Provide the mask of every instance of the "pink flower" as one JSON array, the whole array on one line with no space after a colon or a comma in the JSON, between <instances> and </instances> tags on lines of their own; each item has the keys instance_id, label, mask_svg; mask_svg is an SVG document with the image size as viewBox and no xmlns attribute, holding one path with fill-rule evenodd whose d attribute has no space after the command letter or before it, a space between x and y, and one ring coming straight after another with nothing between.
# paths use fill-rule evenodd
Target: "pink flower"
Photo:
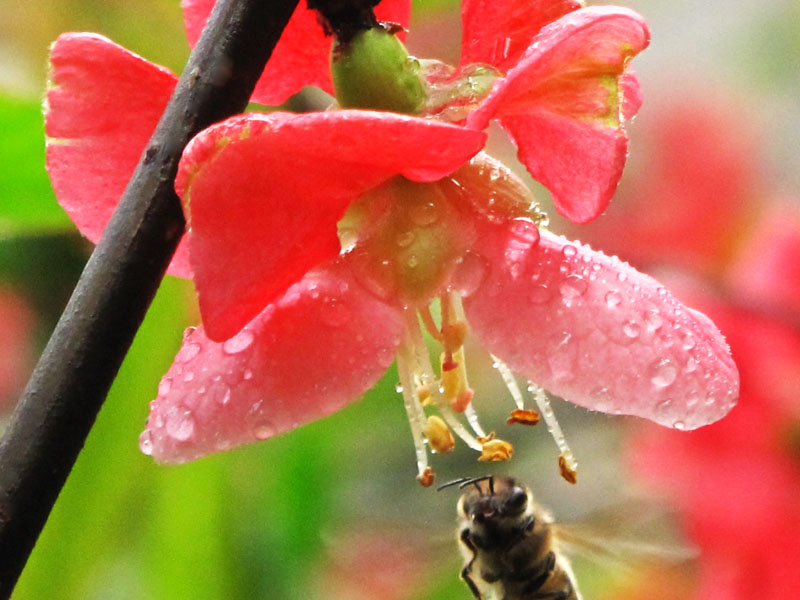
<instances>
[{"instance_id":1,"label":"pink flower","mask_svg":"<svg viewBox=\"0 0 800 600\"><path fill-rule=\"evenodd\" d=\"M496 33L483 44L466 44L461 68L449 78L434 64L428 85L445 90L443 102L426 107L452 115L466 105L465 127L435 119L364 110L344 110L296 115L280 112L237 116L204 130L186 147L176 183L188 220L188 248L204 325L190 330L153 403L140 448L162 462L181 462L277 434L337 410L371 387L396 357L414 441L420 480L430 485L425 439L435 451L448 452L454 444L451 430L489 461L510 457L511 445L484 433L472 408L462 346L468 323L497 361L517 406L516 423L539 417L526 408L511 370L569 400L592 409L642 416L672 427L689 430L719 419L735 404L739 379L722 336L706 317L683 306L655 281L614 259L536 227L543 220L530 193L507 169L480 152L489 118L497 118L511 132L529 169L554 190L558 209L579 222L595 217L607 203L623 165L626 143L621 121L638 107L638 83L625 69L629 59L647 44L647 29L640 16L621 8L578 8L572 2L539 2L526 22L522 3L465 3L465 26ZM161 77L157 68L98 37L73 35L55 45L48 135L66 139L47 148L49 165L60 200L100 229L108 206L105 172L92 184L103 205L88 205L71 172L73 156L86 157L81 166L91 170L89 149L111 151L113 122L94 138L91 121L74 106L82 94L91 97L88 104L105 118L103 74ZM470 62L484 60L504 73L473 104L458 89L459 77L481 72ZM419 327L418 316L443 349L437 377ZM557 430L543 390L531 382L530 389L549 425ZM562 436L557 436L567 474L575 465ZM433 300L440 301L441 317L437 323L428 308ZM435 403L442 417L423 412L427 403ZM93 65L78 46L88 44ZM186 265L185 253L172 263Z\"/></svg>"},{"instance_id":2,"label":"pink flower","mask_svg":"<svg viewBox=\"0 0 800 600\"><path fill-rule=\"evenodd\" d=\"M737 391L737 375L723 339L706 317L681 305L655 281L613 258L540 230L530 218L532 197L508 170L482 154L463 164L483 144L481 133L451 125L389 113L345 110L324 113L239 116L205 130L185 149L176 185L190 217L189 243L205 326L189 331L177 359L165 377L142 440L143 448L164 462L180 462L278 433L343 407L372 386L396 356L413 430L419 441L435 434L439 425L423 415L420 399L431 395L453 429L472 447L482 450L484 434L478 426L473 437L457 421L453 412L470 406L459 394L469 388L448 380L449 365L463 379L463 324L467 320L484 345L517 373L578 404L602 411L640 415L669 426L691 429L720 418L732 407ZM443 325L429 328L443 343L442 382L436 378L418 328L417 310L426 321L428 303L438 296L444 308ZM303 271L305 276L282 293L281 288ZM427 463L418 443L421 476Z\"/></svg>"}]
</instances>

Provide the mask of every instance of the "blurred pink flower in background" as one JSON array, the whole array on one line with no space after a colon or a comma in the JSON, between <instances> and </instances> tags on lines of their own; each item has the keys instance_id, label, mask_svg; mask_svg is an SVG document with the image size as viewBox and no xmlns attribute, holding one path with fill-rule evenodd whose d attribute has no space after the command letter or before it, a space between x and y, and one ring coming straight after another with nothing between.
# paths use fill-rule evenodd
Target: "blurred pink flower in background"
<instances>
[{"instance_id":1,"label":"blurred pink flower in background","mask_svg":"<svg viewBox=\"0 0 800 600\"><path fill-rule=\"evenodd\" d=\"M12 408L27 379L33 364L35 348L34 339L35 315L28 303L19 293L8 287L0 287L0 413L8 411Z\"/></svg>"},{"instance_id":2,"label":"blurred pink flower in background","mask_svg":"<svg viewBox=\"0 0 800 600\"><path fill-rule=\"evenodd\" d=\"M784 198L768 186L755 137L727 101L719 105L710 97L677 103L655 112L643 125L649 131L643 142L653 145L649 162L622 187L626 211L611 209L607 219L600 219L591 239L640 265L658 265L677 296L706 312L726 335L742 379L739 404L727 418L711 427L682 435L641 424L630 440L629 455L634 472L674 501L688 538L700 550L698 587L692 597L704 600L739 600L800 597L800 460L800 216L795 199ZM648 594L650 583L644 583L642 594Z\"/></svg>"}]
</instances>

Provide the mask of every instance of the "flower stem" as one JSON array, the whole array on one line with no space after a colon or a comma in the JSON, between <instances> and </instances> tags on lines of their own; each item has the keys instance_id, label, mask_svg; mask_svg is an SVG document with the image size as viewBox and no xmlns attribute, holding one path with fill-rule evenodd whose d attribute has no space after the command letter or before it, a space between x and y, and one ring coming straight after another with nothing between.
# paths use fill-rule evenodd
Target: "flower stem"
<instances>
[{"instance_id":1,"label":"flower stem","mask_svg":"<svg viewBox=\"0 0 800 600\"><path fill-rule=\"evenodd\" d=\"M201 129L244 109L254 85L299 0L219 0L201 38L190 57L183 74L101 240L89 260L69 302L38 363L0 443L0 599L8 598L78 455L180 239L185 225L180 203L172 187L183 146Z\"/></svg>"}]
</instances>

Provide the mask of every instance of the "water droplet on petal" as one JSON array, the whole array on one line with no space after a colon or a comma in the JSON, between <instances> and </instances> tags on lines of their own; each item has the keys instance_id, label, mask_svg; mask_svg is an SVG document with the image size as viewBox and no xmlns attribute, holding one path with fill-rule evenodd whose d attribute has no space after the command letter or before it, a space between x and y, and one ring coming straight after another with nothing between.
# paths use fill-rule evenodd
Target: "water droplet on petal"
<instances>
[{"instance_id":1,"label":"water droplet on petal","mask_svg":"<svg viewBox=\"0 0 800 600\"><path fill-rule=\"evenodd\" d=\"M253 434L256 439L261 440L265 440L271 437L275 434L275 428L269 421L261 420L254 423L253 430Z\"/></svg>"},{"instance_id":2,"label":"water droplet on petal","mask_svg":"<svg viewBox=\"0 0 800 600\"><path fill-rule=\"evenodd\" d=\"M671 410L672 404L672 399L668 399L661 402L657 405L655 410L657 415L662 421L667 418Z\"/></svg>"},{"instance_id":3,"label":"water droplet on petal","mask_svg":"<svg viewBox=\"0 0 800 600\"><path fill-rule=\"evenodd\" d=\"M172 385L172 378L168 376L164 376L161 380L158 386L158 396L166 396L170 392Z\"/></svg>"},{"instance_id":4,"label":"water droplet on petal","mask_svg":"<svg viewBox=\"0 0 800 600\"><path fill-rule=\"evenodd\" d=\"M548 358L548 362L553 375L554 379L558 381L568 381L574 378L575 374L575 365L577 357L578 346L571 333L563 332L557 341Z\"/></svg>"},{"instance_id":5,"label":"water droplet on petal","mask_svg":"<svg viewBox=\"0 0 800 600\"><path fill-rule=\"evenodd\" d=\"M613 407L613 399L609 389L605 386L599 386L590 391L590 395L594 402L593 409L602 412L610 412Z\"/></svg>"},{"instance_id":6,"label":"water droplet on petal","mask_svg":"<svg viewBox=\"0 0 800 600\"><path fill-rule=\"evenodd\" d=\"M153 449L152 436L149 429L141 433L138 440L140 451L144 454L149 456L153 454Z\"/></svg>"},{"instance_id":7,"label":"water droplet on petal","mask_svg":"<svg viewBox=\"0 0 800 600\"><path fill-rule=\"evenodd\" d=\"M632 339L638 338L640 331L640 325L633 321L627 321L622 325L624 335Z\"/></svg>"},{"instance_id":8,"label":"water droplet on petal","mask_svg":"<svg viewBox=\"0 0 800 600\"><path fill-rule=\"evenodd\" d=\"M460 293L462 297L468 297L476 291L486 277L488 270L488 262L482 255L469 251L464 256L457 266L453 274L451 283L455 290Z\"/></svg>"},{"instance_id":9,"label":"water droplet on petal","mask_svg":"<svg viewBox=\"0 0 800 600\"><path fill-rule=\"evenodd\" d=\"M696 345L696 341L695 340L691 335L687 335L684 339L683 342L683 346L684 350L689 350L693 349Z\"/></svg>"},{"instance_id":10,"label":"water droplet on petal","mask_svg":"<svg viewBox=\"0 0 800 600\"><path fill-rule=\"evenodd\" d=\"M606 293L605 298L606 303L609 308L615 308L619 306L622 301L622 297L620 293L615 290L611 290Z\"/></svg>"},{"instance_id":11,"label":"water droplet on petal","mask_svg":"<svg viewBox=\"0 0 800 600\"><path fill-rule=\"evenodd\" d=\"M244 380L250 380L253 378L253 374L252 370L248 369L245 369L242 376Z\"/></svg>"},{"instance_id":12,"label":"water droplet on petal","mask_svg":"<svg viewBox=\"0 0 800 600\"><path fill-rule=\"evenodd\" d=\"M194 372L190 370L188 370L185 374L183 378L184 382L190 382L194 380L195 376Z\"/></svg>"},{"instance_id":13,"label":"water droplet on petal","mask_svg":"<svg viewBox=\"0 0 800 600\"><path fill-rule=\"evenodd\" d=\"M254 337L251 331L245 329L223 343L223 351L227 354L236 354L248 348L252 344Z\"/></svg>"},{"instance_id":14,"label":"water droplet on petal","mask_svg":"<svg viewBox=\"0 0 800 600\"><path fill-rule=\"evenodd\" d=\"M230 388L226 384L222 384L215 389L213 396L215 401L220 404L225 405L230 401L231 397L231 392Z\"/></svg>"},{"instance_id":15,"label":"water droplet on petal","mask_svg":"<svg viewBox=\"0 0 800 600\"><path fill-rule=\"evenodd\" d=\"M574 246L570 245L567 245L562 248L562 253L565 258L569 258L573 257L577 254L577 250Z\"/></svg>"},{"instance_id":16,"label":"water droplet on petal","mask_svg":"<svg viewBox=\"0 0 800 600\"><path fill-rule=\"evenodd\" d=\"M651 381L654 387L658 389L667 387L674 382L678 374L678 370L672 360L668 358L663 358L652 363L649 368L649 373Z\"/></svg>"},{"instance_id":17,"label":"water droplet on petal","mask_svg":"<svg viewBox=\"0 0 800 600\"><path fill-rule=\"evenodd\" d=\"M647 326L650 331L655 331L662 327L664 320L657 310L650 310L645 311L644 315L644 319Z\"/></svg>"},{"instance_id":18,"label":"water droplet on petal","mask_svg":"<svg viewBox=\"0 0 800 600\"><path fill-rule=\"evenodd\" d=\"M686 425L683 421L677 420L673 425L674 428L681 431L685 431L686 429Z\"/></svg>"},{"instance_id":19,"label":"water droplet on petal","mask_svg":"<svg viewBox=\"0 0 800 600\"><path fill-rule=\"evenodd\" d=\"M184 410L178 410L167 415L165 427L167 435L179 441L186 441L193 435L195 426L194 420L190 411Z\"/></svg>"},{"instance_id":20,"label":"water droplet on petal","mask_svg":"<svg viewBox=\"0 0 800 600\"><path fill-rule=\"evenodd\" d=\"M588 283L584 278L576 274L568 276L559 286L559 291L565 303L568 303L584 294L588 287Z\"/></svg>"},{"instance_id":21,"label":"water droplet on petal","mask_svg":"<svg viewBox=\"0 0 800 600\"><path fill-rule=\"evenodd\" d=\"M183 364L187 363L197 356L200 351L200 346L196 343L184 343L175 358L175 362Z\"/></svg>"}]
</instances>

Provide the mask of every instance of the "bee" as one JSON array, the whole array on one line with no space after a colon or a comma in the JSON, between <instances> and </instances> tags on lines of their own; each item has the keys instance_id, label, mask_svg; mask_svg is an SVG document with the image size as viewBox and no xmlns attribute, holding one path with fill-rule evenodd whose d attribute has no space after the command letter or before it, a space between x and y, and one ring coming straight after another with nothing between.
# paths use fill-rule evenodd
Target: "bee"
<instances>
[{"instance_id":1,"label":"bee","mask_svg":"<svg viewBox=\"0 0 800 600\"><path fill-rule=\"evenodd\" d=\"M459 525L458 536L466 562L460 574L477 600L581 600L569 562L559 551L558 541L552 516L536 503L530 490L510 477L485 476L477 478L464 478L444 484L439 489L456 485L465 490L458 503Z\"/></svg>"}]
</instances>

